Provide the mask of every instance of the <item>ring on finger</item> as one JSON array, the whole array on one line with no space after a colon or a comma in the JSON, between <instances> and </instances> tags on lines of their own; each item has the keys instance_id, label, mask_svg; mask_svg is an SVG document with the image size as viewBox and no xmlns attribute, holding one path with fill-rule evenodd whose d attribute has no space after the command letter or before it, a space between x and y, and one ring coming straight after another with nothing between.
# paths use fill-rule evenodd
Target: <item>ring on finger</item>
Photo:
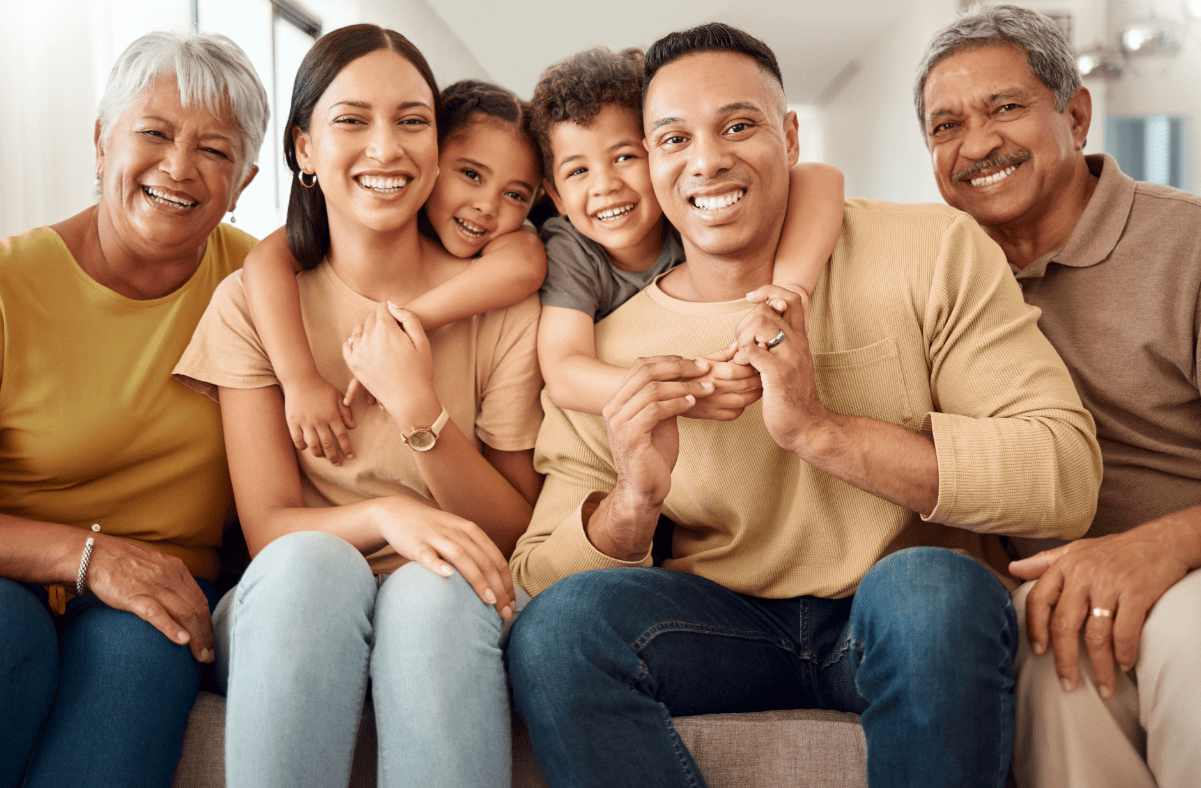
<instances>
[{"instance_id":1,"label":"ring on finger","mask_svg":"<svg viewBox=\"0 0 1201 788\"><path fill-rule=\"evenodd\" d=\"M356 340L360 339L363 334L357 333L352 335L346 340L346 344L352 349L354 348Z\"/></svg>"},{"instance_id":2,"label":"ring on finger","mask_svg":"<svg viewBox=\"0 0 1201 788\"><path fill-rule=\"evenodd\" d=\"M1095 607L1091 609L1091 616L1096 617L1113 619L1113 614L1111 610L1099 607Z\"/></svg>"},{"instance_id":3,"label":"ring on finger","mask_svg":"<svg viewBox=\"0 0 1201 788\"><path fill-rule=\"evenodd\" d=\"M772 348L780 344L784 340L785 336L784 331L781 329L774 337L766 342L766 348Z\"/></svg>"}]
</instances>

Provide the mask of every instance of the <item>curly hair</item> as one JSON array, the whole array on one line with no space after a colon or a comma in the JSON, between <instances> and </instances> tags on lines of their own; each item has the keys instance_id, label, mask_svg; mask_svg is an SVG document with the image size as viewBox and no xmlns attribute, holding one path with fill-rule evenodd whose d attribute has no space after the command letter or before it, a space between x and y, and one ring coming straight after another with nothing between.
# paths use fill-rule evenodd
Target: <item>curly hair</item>
<instances>
[{"instance_id":1,"label":"curly hair","mask_svg":"<svg viewBox=\"0 0 1201 788\"><path fill-rule=\"evenodd\" d=\"M541 155L543 172L551 178L553 159L549 138L550 129L556 124L569 121L587 127L606 105L615 104L631 111L641 127L642 119L643 51L636 48L628 48L615 53L603 45L582 51L551 66L544 71L535 89L531 103L531 129Z\"/></svg>"}]
</instances>

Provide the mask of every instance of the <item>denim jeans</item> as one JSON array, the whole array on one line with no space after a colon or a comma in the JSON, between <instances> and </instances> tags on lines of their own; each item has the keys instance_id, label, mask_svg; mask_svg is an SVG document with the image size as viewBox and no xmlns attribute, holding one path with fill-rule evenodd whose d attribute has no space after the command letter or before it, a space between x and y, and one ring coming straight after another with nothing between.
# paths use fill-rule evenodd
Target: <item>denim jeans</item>
<instances>
[{"instance_id":1,"label":"denim jeans","mask_svg":"<svg viewBox=\"0 0 1201 788\"><path fill-rule=\"evenodd\" d=\"M672 725L672 716L804 708L859 712L868 746L869 786L1004 786L1012 749L1014 703L1012 665L1017 638L1015 614L1005 587L986 568L960 554L936 548L913 548L884 558L867 573L853 598L834 600L813 597L773 600L740 595L703 578L659 568L602 570L575 574L557 582L533 600L514 624L507 652L516 709L528 726L536 757L551 786L704 786L706 781Z\"/></svg>"},{"instance_id":2,"label":"denim jeans","mask_svg":"<svg viewBox=\"0 0 1201 788\"><path fill-rule=\"evenodd\" d=\"M183 735L205 666L194 660L188 647L175 644L135 614L111 608L90 594L70 600L62 618L52 616L44 588L0 578L0 788L22 785L31 788L67 786L165 788L171 784L181 750ZM219 595L215 586L204 580L197 580L213 607Z\"/></svg>"},{"instance_id":3,"label":"denim jeans","mask_svg":"<svg viewBox=\"0 0 1201 788\"><path fill-rule=\"evenodd\" d=\"M510 713L500 644L501 620L495 609L482 603L459 573L445 579L412 562L378 582L362 555L341 538L318 532L301 532L276 539L255 558L236 588L227 593L214 616L217 680L227 690L226 785L258 788L347 785L369 678L378 736L378 784L382 786L508 786L511 781Z\"/></svg>"}]
</instances>

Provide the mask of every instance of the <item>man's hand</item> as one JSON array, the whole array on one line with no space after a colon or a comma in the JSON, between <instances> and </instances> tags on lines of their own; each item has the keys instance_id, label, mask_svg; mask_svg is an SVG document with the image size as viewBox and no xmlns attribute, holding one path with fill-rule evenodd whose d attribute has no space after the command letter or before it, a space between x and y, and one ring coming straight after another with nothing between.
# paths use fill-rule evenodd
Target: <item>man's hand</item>
<instances>
[{"instance_id":1,"label":"man's hand","mask_svg":"<svg viewBox=\"0 0 1201 788\"><path fill-rule=\"evenodd\" d=\"M678 454L678 430L676 418L713 390L713 383L692 380L709 370L710 363L671 355L639 359L633 366L615 395L603 409L617 480L613 490L602 502L586 525L588 538L598 550L614 558L630 561L640 560L649 551L660 509L670 490L671 476Z\"/></svg>"},{"instance_id":2,"label":"man's hand","mask_svg":"<svg viewBox=\"0 0 1201 788\"><path fill-rule=\"evenodd\" d=\"M1100 695L1108 699L1116 692L1115 659L1123 671L1131 670L1137 659L1140 636L1147 613L1159 598L1188 572L1201 545L1201 507L1195 507L1142 525L1125 533L1076 541L1010 564L1011 573L1022 580L1038 580L1027 597L1027 631L1034 654L1044 654L1049 644L1052 648L1055 665L1065 691L1073 691L1078 684L1078 649L1081 628ZM1113 617L1092 614L1093 610L1108 611Z\"/></svg>"},{"instance_id":3,"label":"man's hand","mask_svg":"<svg viewBox=\"0 0 1201 788\"><path fill-rule=\"evenodd\" d=\"M744 358L760 373L763 389L763 415L769 434L780 447L805 458L813 436L819 432L832 416L817 395L812 357L805 326L805 310L801 295L796 291L770 284L755 291L761 302L744 317L736 331L737 354L734 361ZM783 338L776 344L769 346L782 332Z\"/></svg>"}]
</instances>

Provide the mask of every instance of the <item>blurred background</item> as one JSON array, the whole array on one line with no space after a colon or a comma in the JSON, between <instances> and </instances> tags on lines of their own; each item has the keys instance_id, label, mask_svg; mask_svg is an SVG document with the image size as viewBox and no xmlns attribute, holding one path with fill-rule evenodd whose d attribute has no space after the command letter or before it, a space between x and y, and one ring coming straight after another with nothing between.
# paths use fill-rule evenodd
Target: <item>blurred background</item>
<instances>
[{"instance_id":1,"label":"blurred background","mask_svg":"<svg viewBox=\"0 0 1201 788\"><path fill-rule=\"evenodd\" d=\"M282 163L278 107L286 111L296 68L312 42L324 31L365 20L403 32L424 52L442 85L467 77L496 81L528 99L543 67L592 44L645 47L666 33L711 20L730 22L765 40L780 57L789 103L800 115L802 158L829 162L844 170L848 195L903 202L940 201L912 103L913 71L931 34L972 4L959 0L699 0L685 4L655 0L612 0L590 4L549 0L7 0L0 0L0 237L68 217L95 200L93 130L97 103L114 59L133 40L147 31L164 29L216 31L232 37L248 52L271 96L272 123L259 160L260 175L239 201L237 225L258 237L282 224L290 174ZM1069 36L1093 96L1094 116L1086 151L1112 153L1131 176L1194 191L1201 187L1201 141L1201 0L1033 0L1019 4L1052 15Z\"/></svg>"}]
</instances>

